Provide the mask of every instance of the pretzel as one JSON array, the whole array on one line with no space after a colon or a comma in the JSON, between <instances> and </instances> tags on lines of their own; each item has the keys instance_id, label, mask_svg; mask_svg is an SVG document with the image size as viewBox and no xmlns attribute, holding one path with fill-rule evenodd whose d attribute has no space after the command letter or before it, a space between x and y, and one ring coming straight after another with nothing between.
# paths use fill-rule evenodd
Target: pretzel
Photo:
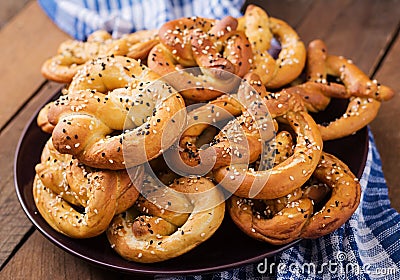
<instances>
[{"instance_id":1,"label":"pretzel","mask_svg":"<svg viewBox=\"0 0 400 280\"><path fill-rule=\"evenodd\" d=\"M287 111L305 111L305 107L300 97L296 95L288 93L285 89L277 93L268 93L258 77L255 73L250 73L244 76L244 81L248 83L242 84L237 95L222 96L208 104L195 109L188 114L188 127L183 133L180 140L180 158L188 167L183 166L173 153L173 164L180 169L192 174L203 174L210 166L214 169L236 163L254 162L259 156L262 149L260 139L260 135L257 129L249 130L248 127L254 127L254 120L248 110L253 111L253 116L257 114L262 115L269 115L273 118L284 115ZM199 149L197 143L202 136L202 133L212 124L217 123L231 117L239 117L225 127L222 132L210 142L210 147L205 149ZM267 118L261 121L263 126L276 125L276 120ZM264 130L263 135L264 141L271 138L270 131ZM234 126L238 123L246 124L239 128ZM261 126L260 122L255 125ZM257 92L261 98L256 95Z\"/></svg>"},{"instance_id":2,"label":"pretzel","mask_svg":"<svg viewBox=\"0 0 400 280\"><path fill-rule=\"evenodd\" d=\"M260 199L271 199L284 196L305 183L309 178L318 163L322 148L322 140L314 120L305 112L287 112L287 114L279 118L279 122L287 123L297 135L296 144L293 155L280 164L270 169L256 171L252 169L237 167L234 165L227 166L214 171L215 178L224 188L238 196L243 197L248 197ZM258 136L250 143L256 143Z\"/></svg>"},{"instance_id":3,"label":"pretzel","mask_svg":"<svg viewBox=\"0 0 400 280\"><path fill-rule=\"evenodd\" d=\"M314 213L304 228L301 237L314 239L332 232L338 228L348 220L358 207L361 195L361 189L359 181L345 164L333 155L323 152L320 162L313 174L313 178L331 189L331 195L319 211Z\"/></svg>"},{"instance_id":4,"label":"pretzel","mask_svg":"<svg viewBox=\"0 0 400 280\"><path fill-rule=\"evenodd\" d=\"M205 138L203 134L212 124L216 125L218 122L226 120L234 116L239 116L242 112L243 108L238 100L231 96L223 95L212 101L193 110L188 113L187 124L186 128L183 132L179 141L178 147L174 147L168 151L167 158L174 166L176 168L189 174L203 174L210 169L210 165L217 166L222 165L225 159L221 156L222 150L218 151L217 155L213 155L219 160L213 164L214 156L207 154L208 150L203 150L198 148L199 143L201 142L200 138ZM211 136L208 142L214 138L215 134ZM204 167L198 166L202 163Z\"/></svg>"},{"instance_id":5,"label":"pretzel","mask_svg":"<svg viewBox=\"0 0 400 280\"><path fill-rule=\"evenodd\" d=\"M116 55L125 55L134 59L146 59L150 49L158 43L156 36L157 30L145 31L140 31L126 35L119 39L113 39L109 33L103 30L100 30L90 34L86 42L75 40L67 40L61 44L56 55L46 60L41 69L42 75L47 79L62 83L70 83L77 71L82 68L84 63L99 56Z\"/></svg>"},{"instance_id":6,"label":"pretzel","mask_svg":"<svg viewBox=\"0 0 400 280\"><path fill-rule=\"evenodd\" d=\"M246 76L253 89L246 88L238 93L247 96L250 101L255 97L260 96L264 98L264 104L272 118L274 118L279 122L290 126L296 135L296 144L293 155L279 165L264 171L255 171L252 169L237 167L231 164L214 171L214 175L217 182L221 184L224 188L238 196L265 199L272 199L284 196L302 185L308 180L316 166L320 157L322 149L322 139L316 124L312 117L307 113L301 100L297 95L293 95L283 90L277 93L267 93L264 87L256 74L252 73ZM242 122L242 126L251 128L252 133L246 133L246 143L252 143L249 147L249 155L253 150L260 155L259 151L266 150L262 146L264 141L271 138L261 137L260 132L263 130L254 122L254 118L246 118L246 121ZM218 145L229 146L230 144L225 141L219 141ZM239 156L236 154L231 152L230 156ZM259 102L253 103L257 106ZM237 159L232 162L237 162Z\"/></svg>"},{"instance_id":7,"label":"pretzel","mask_svg":"<svg viewBox=\"0 0 400 280\"><path fill-rule=\"evenodd\" d=\"M302 192L299 187L292 192L280 198L269 200L257 200L241 198L234 195L227 201L227 209L234 223L246 234L256 239L276 245L282 245L298 238L302 229L307 221L303 215L312 215L312 202L308 199L302 199ZM275 166L281 163L293 154L293 140L290 133L281 130L276 136L274 145L275 149L275 153L274 164Z\"/></svg>"},{"instance_id":8,"label":"pretzel","mask_svg":"<svg viewBox=\"0 0 400 280\"><path fill-rule=\"evenodd\" d=\"M260 76L262 83L268 88L279 88L291 82L300 75L304 67L306 58L306 48L294 29L285 22L281 20L268 16L264 10L254 5L249 5L247 8L239 26L240 30L243 30L248 38L252 48L253 56L250 70ZM278 39L282 48L279 53L276 60L269 52L271 45L272 38Z\"/></svg>"},{"instance_id":9,"label":"pretzel","mask_svg":"<svg viewBox=\"0 0 400 280\"><path fill-rule=\"evenodd\" d=\"M329 103L331 97L350 100L345 113L337 119L331 122L318 125L322 136L323 140L330 140L348 136L362 128L371 122L376 116L379 110L381 102L391 99L394 94L393 90L383 85L378 85L377 80L371 80L356 66L351 61L339 56L328 55L326 46L322 40L314 40L309 44L308 51L308 61L307 65L308 71L307 77L308 81L304 84L291 88L291 91L301 96L309 110L315 112L324 110ZM328 81L328 75L337 78L342 84Z\"/></svg>"},{"instance_id":10,"label":"pretzel","mask_svg":"<svg viewBox=\"0 0 400 280\"><path fill-rule=\"evenodd\" d=\"M54 148L50 137L41 155L41 162L35 168L37 173L34 180L33 193L36 206L42 216L53 229L67 236L74 238L87 238L97 236L106 230L115 214L121 213L133 205L139 195L136 187L141 185L143 178L143 167L129 171L136 176L135 183L132 183L126 171L107 171L93 170L81 164L69 154L61 154Z\"/></svg>"},{"instance_id":11,"label":"pretzel","mask_svg":"<svg viewBox=\"0 0 400 280\"><path fill-rule=\"evenodd\" d=\"M284 197L277 199L264 201L241 198L236 196L232 196L227 203L229 212L236 225L244 232L253 238L276 245L281 245L289 243L299 238L315 239L330 233L344 224L351 216L357 208L360 200L361 189L357 179L343 162L332 155L323 152L320 161L313 174L313 179L318 180L321 187L316 187L318 193L322 187L322 197L320 193L319 203L328 196L325 190L327 188L331 189L331 195L319 211L315 210L316 203L310 194L310 188L314 188L305 184L303 191L298 189Z\"/></svg>"},{"instance_id":12,"label":"pretzel","mask_svg":"<svg viewBox=\"0 0 400 280\"><path fill-rule=\"evenodd\" d=\"M240 80L236 76L243 77L250 68L249 60L251 56L251 49L248 40L243 32L236 31L237 23L236 19L228 16L221 20L217 21L197 17L177 19L166 23L159 29L160 44L154 47L149 54L148 61L149 67L162 76L187 99L195 101L204 101L213 99L225 93L230 92L235 88ZM179 71L186 68L195 66L199 67L194 74L189 71ZM180 74L170 75L178 70Z\"/></svg>"},{"instance_id":13,"label":"pretzel","mask_svg":"<svg viewBox=\"0 0 400 280\"><path fill-rule=\"evenodd\" d=\"M207 179L200 177L196 178L179 178L167 188L153 190L151 200L141 198L135 206L136 211L118 215L114 219L107 232L107 237L113 249L125 259L143 263L152 263L174 258L187 252L211 237L221 224L224 217L225 204L222 193ZM169 211L173 208L181 211Z\"/></svg>"},{"instance_id":14,"label":"pretzel","mask_svg":"<svg viewBox=\"0 0 400 280\"><path fill-rule=\"evenodd\" d=\"M304 111L305 108L301 99L295 95L289 94L284 90L280 93L267 93L258 76L254 73L249 73L244 76L242 87L241 85L238 95L223 95L205 105L195 109L189 112L187 129L183 132L179 143L180 149L180 157L185 165L190 167L194 167L202 163L203 168L186 168L181 165L177 166L182 170L187 170L196 174L203 174L204 168L206 169L212 164L214 169L228 165L232 159L231 155L232 151L241 156L240 162L244 162L247 160L254 161L260 153L261 147L258 139L254 137L247 138L248 142L244 143L247 147L235 148L230 147L231 143L227 143L227 137L221 134L226 134L228 127L216 138L210 143L214 151L210 153L210 149L199 149L197 143L201 137L202 133L211 125L233 117L238 117L243 113L245 116L240 117L235 121L241 123L245 123L248 118L252 123L251 117L247 111L249 108L255 112L259 113L270 114L272 118L285 114L288 111ZM254 131L251 133L245 125L242 129L244 134L249 133L254 135ZM263 99L251 97L256 91ZM174 165L179 164L179 160L175 158ZM273 138L265 133L266 138ZM231 137L230 141L238 142ZM269 125L267 120L263 125ZM271 120L274 125L277 125L275 121ZM231 122L229 129L233 129ZM262 106L257 105L262 101Z\"/></svg>"},{"instance_id":15,"label":"pretzel","mask_svg":"<svg viewBox=\"0 0 400 280\"><path fill-rule=\"evenodd\" d=\"M68 94L60 97L49 110L48 115L49 123L55 126L52 135L55 148L62 153L72 154L82 163L92 167L116 170L141 164L158 156L174 142L185 122L184 102L181 96L168 85L160 80L157 74L135 60L119 56L111 56L93 60L87 63L83 69L75 76L68 89ZM124 129L122 133L113 134Z\"/></svg>"}]
</instances>

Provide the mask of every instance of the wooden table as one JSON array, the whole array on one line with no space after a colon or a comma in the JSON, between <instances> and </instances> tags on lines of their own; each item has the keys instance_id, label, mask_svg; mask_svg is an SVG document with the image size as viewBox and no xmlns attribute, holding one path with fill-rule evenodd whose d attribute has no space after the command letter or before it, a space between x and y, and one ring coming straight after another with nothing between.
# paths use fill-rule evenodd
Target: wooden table
<instances>
[{"instance_id":1,"label":"wooden table","mask_svg":"<svg viewBox=\"0 0 400 280\"><path fill-rule=\"evenodd\" d=\"M40 67L44 60L55 53L58 45L68 37L49 20L35 1L31 1L0 30L0 83L1 87L0 118L0 216L0 279L106 279L115 278L124 279L130 277L93 266L63 251L46 240L30 223L21 209L14 190L13 173L13 159L18 140L26 123L41 102L48 98L48 93L60 86L45 80L40 73ZM391 86L396 92L400 92L400 35L400 0L344 0L330 1L322 0L274 1L270 0L262 4L271 15L285 20L294 26L305 43L319 37L326 41L330 53L342 55L353 60L361 69L380 82ZM397 179L400 168L400 126L399 99L397 95L393 100L382 105L379 115L371 125L383 162L383 168L389 186L392 205L400 211L400 188Z\"/></svg>"}]
</instances>

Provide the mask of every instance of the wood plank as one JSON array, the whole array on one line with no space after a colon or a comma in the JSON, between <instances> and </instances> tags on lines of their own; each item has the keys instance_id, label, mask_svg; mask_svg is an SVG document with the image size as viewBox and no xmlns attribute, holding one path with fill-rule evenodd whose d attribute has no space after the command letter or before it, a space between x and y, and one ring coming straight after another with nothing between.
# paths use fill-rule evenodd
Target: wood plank
<instances>
[{"instance_id":1,"label":"wood plank","mask_svg":"<svg viewBox=\"0 0 400 280\"><path fill-rule=\"evenodd\" d=\"M270 16L276 17L284 20L294 27L299 34L302 40L307 44L311 41L318 38L324 40L327 44L329 52L333 54L342 55L352 60L365 72L371 74L374 70L382 55L382 51L394 35L399 20L398 15L398 0L377 1L373 0L341 0L329 1L321 0L309 1L305 0L297 1L288 0L282 1L270 1L255 0L246 2L245 6L251 3L258 5L266 10Z\"/></svg>"},{"instance_id":2,"label":"wood plank","mask_svg":"<svg viewBox=\"0 0 400 280\"><path fill-rule=\"evenodd\" d=\"M270 16L284 20L293 27L297 27L300 23L307 15L314 1L310 0L299 0L295 1L291 0L271 1L257 0L251 0L245 2L243 10L250 4L254 4L259 6L263 8Z\"/></svg>"},{"instance_id":3,"label":"wood plank","mask_svg":"<svg viewBox=\"0 0 400 280\"><path fill-rule=\"evenodd\" d=\"M4 130L0 132L0 152L1 156L0 171L0 217L0 267L10 255L32 225L27 219L20 206L14 189L13 168L13 163L14 155L21 133L33 114L39 107L39 105L49 98L49 94L55 92L61 85L54 83L48 83L38 94L33 97L21 112Z\"/></svg>"},{"instance_id":4,"label":"wood plank","mask_svg":"<svg viewBox=\"0 0 400 280\"><path fill-rule=\"evenodd\" d=\"M31 0L2 0L0 3L0 28L6 24L9 20L21 10L28 1L33 1Z\"/></svg>"},{"instance_id":5,"label":"wood plank","mask_svg":"<svg viewBox=\"0 0 400 280\"><path fill-rule=\"evenodd\" d=\"M29 245L24 245L11 260L9 264L0 272L0 279L55 279L100 279L122 279L124 275L108 270L97 267L67 253L54 245L47 240L37 231L29 238ZM26 265L27 257L29 255L29 265ZM18 267L23 269L14 269Z\"/></svg>"},{"instance_id":6,"label":"wood plank","mask_svg":"<svg viewBox=\"0 0 400 280\"><path fill-rule=\"evenodd\" d=\"M370 75L374 72L385 51L388 44L397 34L400 21L398 14L398 1L394 0L383 1L363 0L350 1L346 0L330 1L318 0L313 4L309 14L301 23L297 29L301 37L306 42L316 38L322 38L328 46L328 52L349 58L364 71ZM382 156L385 175L391 188L390 197L394 207L400 211L400 190L393 187L398 176L399 164L397 160L400 156L400 140L400 133L391 120L400 119L400 115L396 109L399 104L399 97L384 103L376 119L371 126L376 139L378 148ZM382 69L376 77L379 81L392 87L399 93L399 84L398 77L393 74L399 66L399 48L397 43L391 52L391 56L383 62ZM317 16L319 19L317 27L315 24ZM394 143L388 146L387 143Z\"/></svg>"},{"instance_id":7,"label":"wood plank","mask_svg":"<svg viewBox=\"0 0 400 280\"><path fill-rule=\"evenodd\" d=\"M312 6L308 15L301 23L297 29L302 39L306 43L318 38L325 40L329 53L340 55L350 59L365 72L371 74L375 67L381 56L381 52L393 36L399 21L399 17L398 8L399 2L395 0L378 1L372 0L341 0L331 1L317 0Z\"/></svg>"},{"instance_id":8,"label":"wood plank","mask_svg":"<svg viewBox=\"0 0 400 280\"><path fill-rule=\"evenodd\" d=\"M54 25L38 5L37 1L32 1L0 31L0 60L2 63L0 70L0 81L1 89L0 96L1 100L0 105L0 127L1 129L17 111L30 97L34 90L38 88L45 80L41 75L40 68L45 59L54 54L60 43L69 37Z\"/></svg>"},{"instance_id":9,"label":"wood plank","mask_svg":"<svg viewBox=\"0 0 400 280\"><path fill-rule=\"evenodd\" d=\"M400 68L400 36L399 34L393 46L390 50L382 65L376 74L376 78L384 84L391 86L396 91L396 96L388 102L383 103L379 114L371 125L379 152L381 156L384 174L389 188L389 193L392 205L397 211L400 211L400 186L399 181L400 159L400 131L399 127L400 113L400 77L398 69Z\"/></svg>"}]
</instances>

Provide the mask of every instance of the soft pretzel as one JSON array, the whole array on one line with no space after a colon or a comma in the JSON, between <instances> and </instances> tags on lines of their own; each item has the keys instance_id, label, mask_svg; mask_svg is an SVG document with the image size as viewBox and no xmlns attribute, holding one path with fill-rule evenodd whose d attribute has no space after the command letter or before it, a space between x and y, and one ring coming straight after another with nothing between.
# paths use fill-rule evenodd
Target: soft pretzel
<instances>
[{"instance_id":1,"label":"soft pretzel","mask_svg":"<svg viewBox=\"0 0 400 280\"><path fill-rule=\"evenodd\" d=\"M126 259L138 262L147 263L159 262L182 255L208 239L219 227L224 217L225 206L222 193L207 179L200 177L180 178L168 187L152 191L152 198L145 199L141 198L135 206L136 211L118 215L114 219L107 232L108 239L115 251ZM174 211L170 211L173 207Z\"/></svg>"},{"instance_id":2,"label":"soft pretzel","mask_svg":"<svg viewBox=\"0 0 400 280\"><path fill-rule=\"evenodd\" d=\"M208 124L195 125L187 135L185 131L181 143L183 150L181 154L184 162L190 166L199 164L202 158L208 161L212 160L210 155L214 155L214 175L217 182L237 196L270 199L284 196L305 183L311 175L319 160L322 148L322 139L314 121L306 111L300 97L289 93L284 90L277 93L267 93L264 86L256 80L257 75L253 73L246 76L248 82L253 86L253 90L249 87L239 91L238 96L243 95L250 105L257 107L260 105L260 95L263 99L267 113L280 122L288 124L297 135L296 145L293 154L281 164L264 171L260 171L239 167L235 164L247 164L253 162L262 154L264 141L271 140L270 136L260 128L253 116L245 112L236 121L228 123L227 127L212 141L210 147L200 151L196 145L196 140ZM220 109L221 102L212 103L202 107L191 117L197 116L198 111L205 113L205 117L211 116ZM221 104L231 105L235 110L230 111L236 114L242 108L234 102L225 102ZM226 131L231 131L233 136L237 135L236 139L231 140L225 136ZM240 130L244 132L240 134L235 133ZM265 137L261 137L261 132L265 133ZM214 150L214 154L208 152Z\"/></svg>"},{"instance_id":3,"label":"soft pretzel","mask_svg":"<svg viewBox=\"0 0 400 280\"><path fill-rule=\"evenodd\" d=\"M53 146L50 138L43 151L40 162L35 168L37 173L34 181L33 192L35 203L40 213L50 226L62 234L75 238L87 238L99 235L106 230L115 214L121 213L133 205L140 194L136 188L141 185L143 178L143 167L129 170L136 177L134 184L126 171L107 171L93 170L81 164L69 154L60 154Z\"/></svg>"},{"instance_id":4,"label":"soft pretzel","mask_svg":"<svg viewBox=\"0 0 400 280\"><path fill-rule=\"evenodd\" d=\"M241 198L234 195L227 201L227 208L230 215L235 224L244 232L248 235L256 239L273 244L278 245L287 243L298 238L302 229L307 221L303 216L312 214L312 202L308 199L301 199L302 195L301 189L297 188L292 192L280 198L269 200L258 200ZM274 145L275 151L274 166L278 165L292 155L293 151L293 140L290 133L281 130L276 136Z\"/></svg>"},{"instance_id":5,"label":"soft pretzel","mask_svg":"<svg viewBox=\"0 0 400 280\"><path fill-rule=\"evenodd\" d=\"M240 80L237 76L242 77L247 73L250 68L251 48L247 39L243 32L236 31L237 20L231 17L227 17L219 21L212 20L196 17L179 19L168 22L160 28L159 35L161 43L152 49L148 58L148 66L158 73L180 92L187 99L195 101L211 100L224 93L231 92L237 85ZM188 71L179 71L184 68L198 66L197 73L192 73ZM171 74L179 70L178 74Z\"/></svg>"},{"instance_id":6,"label":"soft pretzel","mask_svg":"<svg viewBox=\"0 0 400 280\"><path fill-rule=\"evenodd\" d=\"M183 162L188 166L193 167L203 163L202 167L206 168L213 164L214 169L228 165L232 158L232 152L241 156L238 162L253 161L257 158L261 151L260 139L253 137L246 137L245 142L246 147L236 148L229 147L234 143L238 144L238 141L230 137L230 140L225 136L220 135L210 143L213 150L209 149L199 149L197 142L201 137L203 132L211 125L215 125L224 120L244 114L233 122L240 123L246 123L246 119L250 120L252 115L260 115L265 114L266 118L262 121L264 126L272 125L276 126L276 122L267 116L274 118L282 115L289 111L304 111L305 107L301 99L296 95L288 93L284 90L277 93L267 93L258 76L254 73L247 73L244 78L238 94L228 95L224 95L204 105L189 112L187 129L183 132L179 143L180 147L180 155ZM241 127L241 131L237 137L243 136L247 133L254 134L255 131L249 132L249 125ZM200 168L189 168L191 172L198 174L202 174L204 169ZM230 123L229 128L225 128L222 134L226 134L228 130L234 129L234 123ZM273 138L265 130L264 135L268 139ZM254 112L249 114L249 110Z\"/></svg>"},{"instance_id":7,"label":"soft pretzel","mask_svg":"<svg viewBox=\"0 0 400 280\"><path fill-rule=\"evenodd\" d=\"M358 207L361 195L361 189L359 181L344 163L334 156L328 153L324 152L318 165L313 174L313 178L327 187L331 190L330 196L319 211L316 212L311 216L309 221L304 228L301 237L314 239L332 232L338 228L348 220Z\"/></svg>"},{"instance_id":8,"label":"soft pretzel","mask_svg":"<svg viewBox=\"0 0 400 280\"><path fill-rule=\"evenodd\" d=\"M331 122L318 125L322 135L323 140L330 140L348 136L362 128L371 122L376 116L379 110L381 102L392 98L394 94L393 90L383 85L379 85L376 80L372 80L355 65L349 60L339 56L328 55L326 46L322 40L315 40L310 43L308 48L307 77L308 81L303 84L290 88L291 91L301 96L309 110L315 112L323 110L329 103L331 97L346 99L350 100L345 113L337 119ZM335 77L340 83L332 82L328 81L328 76Z\"/></svg>"},{"instance_id":9,"label":"soft pretzel","mask_svg":"<svg viewBox=\"0 0 400 280\"><path fill-rule=\"evenodd\" d=\"M278 199L262 201L236 197L236 196L231 197L227 203L229 212L234 222L243 232L256 239L273 244L278 245L286 244L299 238L308 238L315 239L332 232L341 226L347 221L357 208L360 200L361 189L357 179L343 162L332 155L323 152L320 161L313 174L313 179L318 181L324 188L328 187L331 191L330 197L326 191L323 191L319 203L325 199L326 201L320 210L315 210L317 204L308 190L313 187L306 184L302 190L298 189L284 197Z\"/></svg>"},{"instance_id":10,"label":"soft pretzel","mask_svg":"<svg viewBox=\"0 0 400 280\"><path fill-rule=\"evenodd\" d=\"M82 68L84 63L99 56L116 55L125 55L134 59L146 59L150 49L158 43L157 34L157 30L145 31L140 31L126 35L119 39L113 39L109 33L103 30L99 30L90 35L86 42L75 40L68 40L62 43L58 50L58 54L46 60L42 67L41 71L45 78L62 83L69 83L80 68Z\"/></svg>"},{"instance_id":11,"label":"soft pretzel","mask_svg":"<svg viewBox=\"0 0 400 280\"><path fill-rule=\"evenodd\" d=\"M52 133L54 146L62 153L72 154L83 163L89 166L116 170L141 164L158 156L174 142L184 124L186 115L184 108L185 104L181 96L168 85L160 80L157 74L135 60L120 56L112 56L95 59L89 62L80 70L71 83L67 94L60 97L50 108L48 114L49 122L55 127ZM123 130L123 133L110 134Z\"/></svg>"},{"instance_id":12,"label":"soft pretzel","mask_svg":"<svg viewBox=\"0 0 400 280\"><path fill-rule=\"evenodd\" d=\"M239 28L244 31L251 44L253 55L251 66L251 71L260 76L262 83L268 88L279 88L291 82L299 76L304 67L306 59L306 48L294 29L285 22L281 20L268 16L264 10L254 5L249 5L246 10ZM280 43L281 49L276 60L269 52L271 45L271 39L276 38Z\"/></svg>"},{"instance_id":13,"label":"soft pretzel","mask_svg":"<svg viewBox=\"0 0 400 280\"><path fill-rule=\"evenodd\" d=\"M225 157L216 155L224 151L220 151L213 155L208 155L208 151L199 149L198 145L202 142L201 137L206 143L210 143L215 135L211 130L217 130L214 126L218 126L219 122L226 120L234 116L239 116L242 112L243 108L239 101L234 97L226 95L222 95L206 104L196 108L188 113L186 129L183 131L179 141L177 147L174 146L168 151L167 158L176 168L189 174L205 174L214 166L219 166L225 159ZM208 128L211 132L206 134ZM214 161L218 158L218 162Z\"/></svg>"},{"instance_id":14,"label":"soft pretzel","mask_svg":"<svg viewBox=\"0 0 400 280\"><path fill-rule=\"evenodd\" d=\"M262 171L258 171L233 165L226 166L214 171L215 178L222 186L236 195L242 197L246 197L268 199L272 199L284 196L305 183L311 175L313 171L318 163L322 149L322 141L320 133L315 122L310 115L306 112L303 104L300 98L283 90L277 93L267 93L264 87L254 72L246 76L246 77L253 89L249 88L239 91L238 95L243 95L250 101L260 95L263 99L267 113L280 122L290 126L296 135L296 144L293 155L280 164L272 168ZM246 139L245 143L251 143L249 146L249 155L254 151L260 155L260 151L265 150L262 146L265 140L272 139L268 137L264 139L259 133L263 131L258 125L252 117L240 122L246 131L245 127L251 128L251 133L246 132ZM231 145L226 141L219 141L218 144L226 147ZM238 157L238 154L230 150L230 156ZM259 102L250 102L258 107ZM233 162L237 162L236 158Z\"/></svg>"},{"instance_id":15,"label":"soft pretzel","mask_svg":"<svg viewBox=\"0 0 400 280\"><path fill-rule=\"evenodd\" d=\"M317 127L313 119L305 112L288 112L283 116L279 118L279 122L283 122L289 125L296 134L296 144L293 155L280 164L270 169L257 171L256 170L233 165L220 168L214 172L215 179L226 189L238 196L243 197L248 197L260 199L272 199L284 196L302 185L308 180L318 163L321 154L322 146L322 140ZM260 136L256 134L256 139L250 143L255 143Z\"/></svg>"}]
</instances>

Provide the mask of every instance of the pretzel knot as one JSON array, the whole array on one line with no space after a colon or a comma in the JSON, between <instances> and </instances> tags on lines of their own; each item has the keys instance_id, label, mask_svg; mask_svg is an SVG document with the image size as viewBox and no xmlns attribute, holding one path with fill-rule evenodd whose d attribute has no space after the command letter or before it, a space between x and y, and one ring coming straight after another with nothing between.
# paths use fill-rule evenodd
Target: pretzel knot
<instances>
[{"instance_id":1,"label":"pretzel knot","mask_svg":"<svg viewBox=\"0 0 400 280\"><path fill-rule=\"evenodd\" d=\"M238 196L265 199L271 199L281 197L291 192L305 183L309 178L318 163L322 150L322 140L315 122L306 111L300 98L283 90L277 93L267 93L256 74L252 73L245 77L252 87L241 87L238 95L243 95L246 101L258 108L260 104L265 104L264 109L257 112L264 119L268 114L282 125L289 125L296 136L296 143L293 154L280 164L273 167L268 163L269 157L273 157L269 145L273 145L273 138L270 134L272 127L265 127L252 116L245 112L236 121L244 132L244 136L236 137L233 142L238 145L239 150L231 146L231 141L221 134L216 137L211 146L221 152L217 158L222 158L221 162L226 164L216 165L213 172L216 181L229 191ZM256 171L247 163L254 163L260 156L263 160L263 167ZM231 129L232 123L228 123L228 129L232 131L238 131L237 127ZM259 98L263 98L261 103Z\"/></svg>"},{"instance_id":2,"label":"pretzel knot","mask_svg":"<svg viewBox=\"0 0 400 280\"><path fill-rule=\"evenodd\" d=\"M309 179L319 160L322 148L322 140L314 121L306 112L288 112L277 121L289 125L297 136L293 155L277 166L263 170L256 170L238 165L234 165L226 166L214 171L215 178L224 188L238 196L262 199L271 199L284 196L305 183ZM262 144L258 139L261 137L255 133L246 137L256 138L250 143L258 143L258 145L254 145L249 149L261 151L260 156L264 152ZM251 126L251 122L244 125Z\"/></svg>"},{"instance_id":3,"label":"pretzel knot","mask_svg":"<svg viewBox=\"0 0 400 280\"><path fill-rule=\"evenodd\" d=\"M173 158L173 163L175 167L188 173L203 175L213 168L215 178L223 187L239 196L248 197L255 195L262 197L274 198L282 196L300 186L308 179L318 162L322 146L322 141L316 125L312 118L306 113L304 105L300 97L285 90L275 93L267 93L256 74L252 73L245 76L247 83L242 84L237 95L223 96L189 112L188 117L189 128L183 131L180 141L180 159L186 166L180 163L179 159ZM268 160L273 157L270 147L273 143L276 121L290 125L298 135L295 153L283 164L273 168L269 165ZM199 143L204 141L204 134L210 126L232 116L236 117L220 130L218 135L210 139L207 148L200 147ZM260 170L256 172L251 167L247 173L243 165L250 165L261 157L265 171ZM245 174L240 174L239 169L241 169ZM281 187L275 187L275 183Z\"/></svg>"},{"instance_id":4,"label":"pretzel knot","mask_svg":"<svg viewBox=\"0 0 400 280\"><path fill-rule=\"evenodd\" d=\"M288 243L299 238L309 238L314 239L333 232L347 221L358 207L361 193L361 189L357 179L343 162L332 155L323 152L319 163L313 174L313 180L318 181L317 185L306 184L302 189L298 189L282 198L271 200L254 200L233 196L227 203L229 212L234 222L240 229L253 238L276 245L280 245ZM310 194L310 188L314 188L314 194ZM321 209L317 209L318 204L322 204Z\"/></svg>"},{"instance_id":5,"label":"pretzel knot","mask_svg":"<svg viewBox=\"0 0 400 280\"><path fill-rule=\"evenodd\" d=\"M33 191L35 203L40 213L50 226L62 234L75 238L87 238L97 236L106 230L115 214L121 213L133 205L139 195L136 187L142 185L143 175L143 167L130 170L135 175L136 181L132 183L126 171L104 171L94 170L81 164L69 154L60 154L54 147L50 138L42 152L41 161L35 168L37 173L35 177Z\"/></svg>"},{"instance_id":6,"label":"pretzel knot","mask_svg":"<svg viewBox=\"0 0 400 280\"><path fill-rule=\"evenodd\" d=\"M125 55L134 59L146 59L150 49L158 43L157 34L157 30L145 31L139 31L131 34L127 34L119 39L113 39L109 33L103 30L100 30L90 34L86 42L75 40L68 40L59 45L58 54L46 60L42 66L41 71L43 76L47 79L62 83L70 83L77 71L82 68L84 63L99 56L116 55Z\"/></svg>"},{"instance_id":7,"label":"pretzel knot","mask_svg":"<svg viewBox=\"0 0 400 280\"><path fill-rule=\"evenodd\" d=\"M219 21L197 17L177 19L164 24L159 31L160 44L154 47L149 54L148 61L149 67L162 76L186 98L195 101L202 101L214 99L224 93L232 91L237 85L238 80L235 75L242 77L250 70L249 60L252 54L250 45L244 33L236 30L237 22L235 18L229 16ZM196 66L200 67L195 70L180 72L180 75L175 75L170 79L168 74L178 71L182 69Z\"/></svg>"},{"instance_id":8,"label":"pretzel knot","mask_svg":"<svg viewBox=\"0 0 400 280\"><path fill-rule=\"evenodd\" d=\"M221 224L224 217L225 205L222 193L207 179L200 177L196 178L182 178L178 179L168 187L156 189L151 193L151 198L140 198L135 206L136 211L117 215L107 231L108 239L112 246L120 255L126 259L144 263L149 263L162 261L179 256L192 249L212 236Z\"/></svg>"},{"instance_id":9,"label":"pretzel knot","mask_svg":"<svg viewBox=\"0 0 400 280\"><path fill-rule=\"evenodd\" d=\"M263 84L268 88L279 88L291 82L300 75L304 67L306 58L306 48L294 29L285 22L281 20L268 16L264 10L254 5L249 5L246 10L244 17L239 20L240 24L239 29L244 31L251 44L253 54L250 72L256 73L260 77ZM271 43L274 38L278 40L281 46L281 49L276 60L269 52L271 49Z\"/></svg>"},{"instance_id":10,"label":"pretzel knot","mask_svg":"<svg viewBox=\"0 0 400 280\"><path fill-rule=\"evenodd\" d=\"M316 112L324 110L330 102L331 98L349 99L346 111L342 116L330 122L319 125L318 124L323 140L329 140L341 138L352 134L370 123L376 116L378 112L382 101L390 100L394 94L393 90L386 86L378 84L377 80L372 80L355 65L351 61L340 56L328 55L325 43L320 40L314 40L309 44L307 62L307 82L303 84L291 88L291 92L300 95L303 99L309 111ZM333 82L329 80L332 77L337 79Z\"/></svg>"},{"instance_id":11,"label":"pretzel knot","mask_svg":"<svg viewBox=\"0 0 400 280\"><path fill-rule=\"evenodd\" d=\"M50 108L48 114L49 122L55 126L52 135L55 148L62 153L72 154L81 162L89 166L115 170L138 165L158 156L174 142L185 122L186 115L184 111L185 105L182 97L167 84L159 79L158 75L135 60L120 56L111 56L93 60L87 63L83 69L75 76L68 89L68 94L60 97Z\"/></svg>"}]
</instances>

